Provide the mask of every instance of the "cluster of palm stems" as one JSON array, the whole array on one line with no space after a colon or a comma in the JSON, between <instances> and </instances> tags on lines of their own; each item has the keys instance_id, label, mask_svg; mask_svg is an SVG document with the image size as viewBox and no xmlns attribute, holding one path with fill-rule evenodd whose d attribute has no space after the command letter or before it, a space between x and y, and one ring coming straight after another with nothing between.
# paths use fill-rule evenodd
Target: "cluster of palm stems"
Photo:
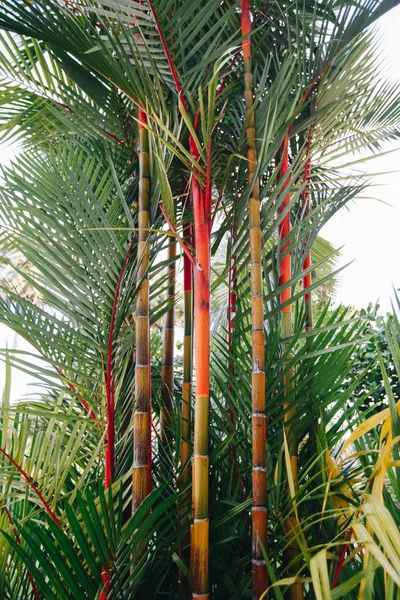
<instances>
[{"instance_id":1,"label":"cluster of palm stems","mask_svg":"<svg viewBox=\"0 0 400 600\"><path fill-rule=\"evenodd\" d=\"M328 252L318 233L330 217L366 189L359 151L379 152L383 141L398 136L400 105L398 88L376 77L377 43L370 26L397 2L390 0L365 0L356 5L330 0L288 3L217 0L70 0L4 0L0 7L1 130L4 138L18 141L22 150L2 175L0 240L9 264L0 292L0 320L32 344L32 354L3 349L7 376L2 408L0 595L5 598L268 598L355 598L375 588L392 593L400 585L398 533L390 514L381 535L371 536L372 515L381 515L386 477L395 445L396 409L386 432L392 435L387 459L387 438L381 440L379 455L386 453L386 468L372 469L364 446L351 460L341 452L345 431L358 423L357 411L347 409L358 381L348 381L352 361L364 336L365 322L347 309L325 307L313 324L312 293L332 276L335 252ZM10 366L32 373L39 383L35 396L10 405ZM354 444L386 418L386 414L351 437ZM175 350L176 327L184 332L181 353ZM395 550L388 551L390 526Z\"/></svg>"}]
</instances>

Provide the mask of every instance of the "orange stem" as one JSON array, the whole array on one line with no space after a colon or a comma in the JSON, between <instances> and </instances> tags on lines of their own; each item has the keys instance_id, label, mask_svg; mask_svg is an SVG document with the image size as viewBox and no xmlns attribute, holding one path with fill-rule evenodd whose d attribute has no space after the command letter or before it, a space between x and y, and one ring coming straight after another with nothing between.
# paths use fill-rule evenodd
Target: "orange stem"
<instances>
[{"instance_id":1,"label":"orange stem","mask_svg":"<svg viewBox=\"0 0 400 600\"><path fill-rule=\"evenodd\" d=\"M254 106L252 83L250 35L251 31L250 5L249 0L241 0L241 25L243 38L242 45L244 68L248 173L248 182L251 186L251 196L249 200L249 231L250 243L252 320L252 563L253 599L258 600L267 587L267 571L263 553L267 543L267 524L268 520L267 505L266 437L265 390L265 344L262 267L262 239L260 211L259 182L256 176L257 154Z\"/></svg>"}]
</instances>

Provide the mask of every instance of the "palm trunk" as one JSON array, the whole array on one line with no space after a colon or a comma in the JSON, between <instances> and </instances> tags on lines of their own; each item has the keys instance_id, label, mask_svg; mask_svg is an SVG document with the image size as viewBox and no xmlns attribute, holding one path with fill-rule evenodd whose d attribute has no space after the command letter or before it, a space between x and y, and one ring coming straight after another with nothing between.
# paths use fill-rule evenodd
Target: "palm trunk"
<instances>
[{"instance_id":1,"label":"palm trunk","mask_svg":"<svg viewBox=\"0 0 400 600\"><path fill-rule=\"evenodd\" d=\"M253 598L258 600L267 587L267 571L261 548L266 548L267 540L267 504L266 481L266 426L265 403L265 347L262 275L262 249L260 217L259 182L254 178L257 161L255 130L255 120L253 108L252 74L251 69L251 46L249 36L251 32L250 7L249 0L241 0L241 16L242 36L246 38L242 43L244 66L247 127L246 135L247 139L248 180L252 187L251 197L249 201L249 213L251 268L252 324L252 480L253 495L252 500L252 552Z\"/></svg>"},{"instance_id":2,"label":"palm trunk","mask_svg":"<svg viewBox=\"0 0 400 600\"><path fill-rule=\"evenodd\" d=\"M282 219L279 227L281 242L281 253L287 252L280 260L280 285L288 286L281 292L281 305L291 300L291 288L288 284L291 278L291 253L288 249L290 242L284 240L291 234L290 211ZM291 470L295 486L297 486L298 466L296 434L293 428L293 422L296 416L296 408L289 399L284 405L284 421L290 456ZM288 547L286 553L286 560L288 564L297 559L300 551L294 532L298 524L297 520L293 515L289 515L285 522L285 529L288 536ZM281 150L281 157L280 176L283 183L283 191L289 186L289 131L285 136ZM292 317L291 304L282 307L283 329L283 336L286 340L292 336ZM287 369L286 362L284 368L286 372L284 376L284 397L292 395L294 388L293 378L294 374L292 367ZM302 584L293 584L289 589L289 600L301 600L303 596ZM285 197L280 209L282 213L290 203L290 192ZM290 571L291 576L297 573L297 564ZM286 360L290 361L293 355L289 354ZM286 346L283 351L286 352Z\"/></svg>"},{"instance_id":3,"label":"palm trunk","mask_svg":"<svg viewBox=\"0 0 400 600\"><path fill-rule=\"evenodd\" d=\"M174 238L171 238L168 250L168 260L171 261L168 268L168 284L167 297L170 303L170 306L164 318L163 333L162 365L161 382L162 404L160 412L160 442L163 449L165 460L169 460L169 450L172 439L172 403L174 383L174 313L175 285L175 272L176 242ZM165 465L167 472L169 471L168 465Z\"/></svg>"},{"instance_id":4,"label":"palm trunk","mask_svg":"<svg viewBox=\"0 0 400 600\"><path fill-rule=\"evenodd\" d=\"M194 426L193 502L194 520L193 524L191 556L192 561L191 570L192 592L194 598L206 600L209 596L208 592L209 578L209 529L208 506L208 488L209 466L208 450L209 438L208 432L209 412L209 374L210 352L210 314L209 310L210 294L210 238L209 217L207 213L204 193L197 180L192 180L196 254L196 265L194 269L194 311L196 327L195 341L196 395Z\"/></svg>"},{"instance_id":5,"label":"palm trunk","mask_svg":"<svg viewBox=\"0 0 400 600\"><path fill-rule=\"evenodd\" d=\"M134 514L149 492L149 488L150 442L150 416L149 412L150 398L150 361L149 342L150 338L149 319L149 282L148 278L149 254L148 238L150 221L149 208L150 192L148 132L146 128L147 118L145 111L139 110L139 141L140 145L139 158L139 196L138 233L138 270L137 279L139 286L136 304L136 346L135 391L134 436L133 481L133 488L132 509Z\"/></svg>"}]
</instances>

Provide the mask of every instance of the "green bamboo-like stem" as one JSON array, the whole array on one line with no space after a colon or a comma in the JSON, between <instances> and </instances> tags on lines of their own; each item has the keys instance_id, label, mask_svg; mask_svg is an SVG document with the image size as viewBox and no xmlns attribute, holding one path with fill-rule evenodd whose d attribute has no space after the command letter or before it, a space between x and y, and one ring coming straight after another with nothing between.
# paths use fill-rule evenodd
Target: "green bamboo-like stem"
<instances>
[{"instance_id":1,"label":"green bamboo-like stem","mask_svg":"<svg viewBox=\"0 0 400 600\"><path fill-rule=\"evenodd\" d=\"M175 263L176 251L176 243L175 238L171 237L168 249L168 259L170 262L168 268L168 281L167 298L170 304L169 308L164 318L163 329L162 363L161 382L162 405L160 412L160 444L164 451L168 451L165 457L167 460L168 452L172 439L172 404L174 381L174 320L175 281L176 273Z\"/></svg>"},{"instance_id":2,"label":"green bamboo-like stem","mask_svg":"<svg viewBox=\"0 0 400 600\"><path fill-rule=\"evenodd\" d=\"M252 186L249 209L251 272L252 322L252 489L252 557L253 599L258 600L267 587L267 569L261 550L267 546L267 518L266 465L266 425L265 402L265 344L262 275L262 237L260 223L259 183L255 175L257 160L255 128L255 117L253 107L252 74L251 69L251 45L250 41L251 25L249 0L241 0L241 16L242 36L247 38L242 41L244 68L246 114L247 122L246 136L247 140L248 180Z\"/></svg>"},{"instance_id":3,"label":"green bamboo-like stem","mask_svg":"<svg viewBox=\"0 0 400 600\"><path fill-rule=\"evenodd\" d=\"M291 234L290 211L283 218L279 226L281 242L280 277L280 286L287 285L281 294L281 304L287 303L291 297L291 288L288 284L291 278L291 261L290 242L285 240ZM296 408L290 399L284 403L284 422L290 456L291 470L295 486L297 486L298 470L297 443L296 433L293 429L293 422L296 417ZM285 529L288 536L288 546L285 555L288 565L299 558L300 550L294 533L298 526L297 518L291 513L285 520ZM283 183L282 189L285 190L289 185L289 131L285 136L281 149L280 176ZM286 340L292 336L292 316L291 303L282 308L283 336ZM293 394L294 386L293 380L294 372L292 367L287 368L287 364L285 361L284 366L285 373L283 382L285 398ZM303 587L301 583L291 585L288 593L290 600L301 600L303 596ZM285 211L290 203L290 192L285 197L280 209L281 212ZM295 575L297 571L297 565L290 570L290 575ZM287 343L285 341L283 351L287 352ZM292 355L288 354L286 360L290 361Z\"/></svg>"},{"instance_id":4,"label":"green bamboo-like stem","mask_svg":"<svg viewBox=\"0 0 400 600\"><path fill-rule=\"evenodd\" d=\"M149 342L150 338L149 315L149 282L148 278L149 256L149 245L148 240L150 221L149 207L150 197L149 158L149 147L146 112L139 110L139 179L138 218L138 267L137 280L139 286L136 303L136 354L135 377L134 437L133 478L133 488L132 509L134 514L149 492L149 485L148 476L150 461L149 443L150 437L150 417L149 413L150 397L150 359Z\"/></svg>"},{"instance_id":5,"label":"green bamboo-like stem","mask_svg":"<svg viewBox=\"0 0 400 600\"><path fill-rule=\"evenodd\" d=\"M192 186L196 253L196 264L194 270L194 311L196 328L195 335L196 397L194 425L194 438L193 489L193 512L194 516L191 545L191 568L192 598L209 599L208 587L209 583L209 538L208 493L209 461L208 452L209 436L208 432L209 412L210 331L210 312L209 308L210 296L210 239L209 216L206 211L206 205L204 193L197 181L193 178Z\"/></svg>"}]
</instances>

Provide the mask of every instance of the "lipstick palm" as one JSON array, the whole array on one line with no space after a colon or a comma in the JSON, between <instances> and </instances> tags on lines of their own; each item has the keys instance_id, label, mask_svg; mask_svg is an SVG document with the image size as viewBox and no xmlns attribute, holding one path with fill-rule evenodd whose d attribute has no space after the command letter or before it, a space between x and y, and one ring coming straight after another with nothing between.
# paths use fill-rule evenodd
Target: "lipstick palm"
<instances>
[{"instance_id":1,"label":"lipstick palm","mask_svg":"<svg viewBox=\"0 0 400 600\"><path fill-rule=\"evenodd\" d=\"M253 563L255 595L261 596L266 585L266 562L274 580L288 572L286 546L291 542L283 526L297 509L299 546L305 560L296 562L301 576L307 576L314 545L331 542L341 526L336 514L309 521L306 514L325 516L326 507L310 473L326 486L324 461L310 444L309 430L319 419L319 445L332 447L340 440L339 427L327 427L332 411L345 410L352 391L346 383L351 355L363 330L362 321L326 310L306 335L301 305L305 294L317 289L321 262L314 252L314 282L302 291L304 252L312 247L323 222L364 188L362 179L340 182L331 162L350 149L398 131L398 92L384 87L373 92L371 42L358 33L391 3L370 1L355 8L326 1L291 10L272 4L243 2L242 14L232 2L190 0L58 3L5 1L0 9L0 26L12 33L3 36L0 59L6 81L0 112L4 134L16 131L28 150L4 176L0 209L6 236L29 262L14 267L45 299L40 307L7 288L0 296L0 318L26 337L42 355L40 368L30 366L25 356L11 353L11 361L38 373L47 387L39 402L18 407L16 422L7 429L5 450L33 481L29 483L14 463L7 464L4 503L15 525L26 518L18 550L9 519L3 585L13 587L20 556L45 597L103 594L113 597L184 597L191 579L195 597L251 597ZM160 385L172 392L170 361L162 353L156 326L172 307L161 292L172 288L157 277L177 263L172 256L158 263L171 238L186 261L186 305L184 374L177 355L173 404L182 402L182 415L159 402ZM287 494L282 414L289 401L295 410L295 427L300 446L297 492ZM168 479L158 452L154 451L153 490L149 495L149 383L150 353L152 358L154 407L152 435L168 437ZM279 283L281 203L290 193L290 274ZM189 462L193 440L195 457L192 573L187 572ZM284 192L275 160L289 126L291 130L290 178ZM196 393L194 441L190 431L190 350L193 327L196 341L194 380ZM311 126L309 210L304 212L304 165L310 122ZM281 307L294 316L283 359L279 327ZM234 328L227 353L227 288L236 294ZM187 182L191 182L196 243L189 241L190 218L184 215ZM62 532L48 523L32 482L61 521ZM236 244L228 270L216 259L229 234ZM285 369L293 371L297 396L283 393ZM190 271L194 272L195 320L191 319ZM23 422L37 421L33 446ZM307 106L317 82L318 92L311 116ZM228 395L235 415L234 432L226 406ZM101 491L106 453L108 492ZM66 446L65 461L56 460L58 448ZM265 544L267 505L271 537ZM20 435L21 447L14 443L13 429ZM29 459L23 456L22 447L33 449ZM250 533L253 501L253 556ZM147 294L147 276L156 282ZM135 515L126 514L133 501ZM349 127L356 137L348 142Z\"/></svg>"},{"instance_id":2,"label":"lipstick palm","mask_svg":"<svg viewBox=\"0 0 400 600\"><path fill-rule=\"evenodd\" d=\"M267 579L267 572L262 550L267 545L267 498L266 449L265 382L264 334L262 268L262 238L260 224L259 184L257 180L257 158L251 63L251 20L249 0L241 0L241 23L244 40L242 44L244 65L246 113L247 125L246 129L248 169L248 181L251 188L251 197L249 201L249 213L251 268L252 319L252 409L253 455L252 469L253 473L252 534L253 597L258 599L265 590Z\"/></svg>"},{"instance_id":3,"label":"lipstick palm","mask_svg":"<svg viewBox=\"0 0 400 600\"><path fill-rule=\"evenodd\" d=\"M136 348L135 381L134 436L133 479L133 490L132 507L134 512L136 511L150 491L151 456L149 451L150 447L150 425L151 419L150 396L151 377L150 370L150 364L149 289L148 271L149 265L149 246L148 242L150 223L150 209L149 148L146 112L139 110L139 189L138 212L138 260L139 266L137 275L138 287L136 302Z\"/></svg>"}]
</instances>

